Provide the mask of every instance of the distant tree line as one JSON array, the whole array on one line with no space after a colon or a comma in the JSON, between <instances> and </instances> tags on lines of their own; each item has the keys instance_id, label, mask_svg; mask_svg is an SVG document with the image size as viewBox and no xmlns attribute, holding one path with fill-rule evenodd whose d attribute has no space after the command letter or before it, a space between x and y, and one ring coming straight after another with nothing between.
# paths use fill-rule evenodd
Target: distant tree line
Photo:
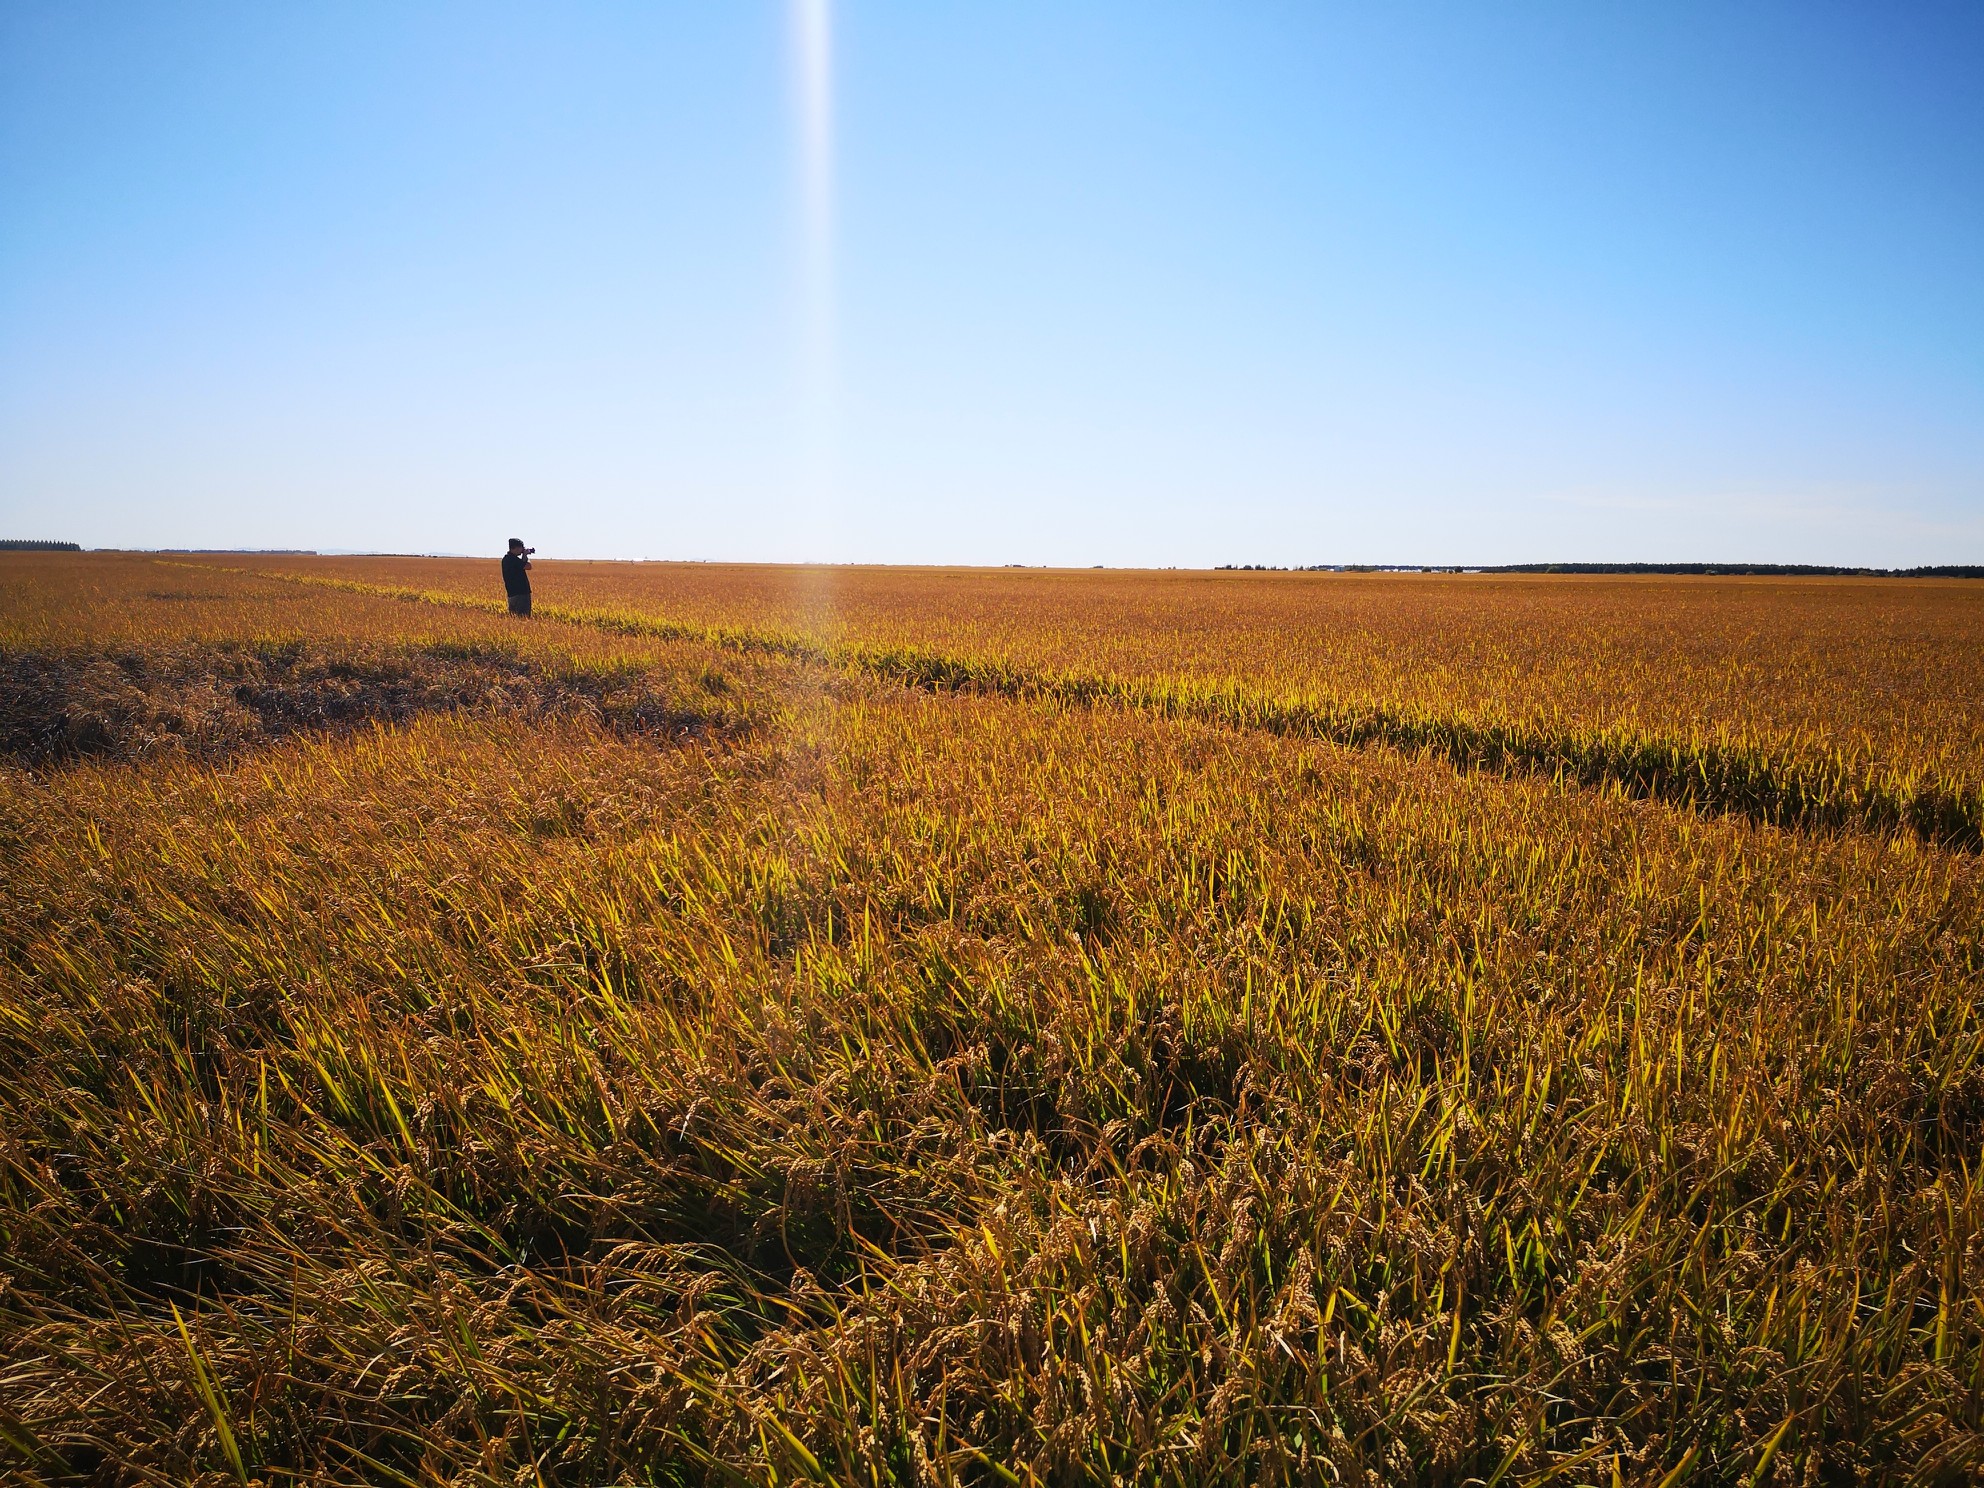
<instances>
[{"instance_id":1,"label":"distant tree line","mask_svg":"<svg viewBox=\"0 0 1984 1488\"><path fill-rule=\"evenodd\" d=\"M1731 576L1854 576L1894 578L1984 578L1984 565L1921 566L1903 569L1792 564L1744 563L1551 563L1485 567L1478 571L1490 573L1643 574Z\"/></svg>"},{"instance_id":2,"label":"distant tree line","mask_svg":"<svg viewBox=\"0 0 1984 1488\"><path fill-rule=\"evenodd\" d=\"M1221 564L1215 571L1374 572L1436 573L1754 576L1840 576L1894 578L1943 578L1984 579L1984 565L1942 565L1895 569L1795 564L1743 563L1584 563L1573 562L1477 566L1393 564L1322 564L1292 567L1262 564Z\"/></svg>"},{"instance_id":3,"label":"distant tree line","mask_svg":"<svg viewBox=\"0 0 1984 1488\"><path fill-rule=\"evenodd\" d=\"M52 551L77 552L82 550L80 544L69 542L15 539L0 539L0 551Z\"/></svg>"}]
</instances>

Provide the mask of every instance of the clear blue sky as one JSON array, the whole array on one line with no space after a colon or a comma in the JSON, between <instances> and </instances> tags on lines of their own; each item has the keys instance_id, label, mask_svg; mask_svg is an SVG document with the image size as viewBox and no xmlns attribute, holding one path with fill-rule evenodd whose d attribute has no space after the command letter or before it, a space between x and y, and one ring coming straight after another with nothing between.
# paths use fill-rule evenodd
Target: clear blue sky
<instances>
[{"instance_id":1,"label":"clear blue sky","mask_svg":"<svg viewBox=\"0 0 1984 1488\"><path fill-rule=\"evenodd\" d=\"M0 11L0 534L115 544L493 551L514 531L553 555L1143 564L1733 559L1901 564L1984 560L1984 7L1848 4L833 4L831 314L809 312L793 15L786 4L105 3L10 0ZM805 326L831 322L831 345L809 362Z\"/></svg>"}]
</instances>

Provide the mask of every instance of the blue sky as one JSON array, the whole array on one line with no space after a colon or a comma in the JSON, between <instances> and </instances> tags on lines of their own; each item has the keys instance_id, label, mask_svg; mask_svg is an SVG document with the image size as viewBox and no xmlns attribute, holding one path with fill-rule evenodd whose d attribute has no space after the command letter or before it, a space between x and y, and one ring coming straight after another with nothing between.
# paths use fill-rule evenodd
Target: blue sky
<instances>
[{"instance_id":1,"label":"blue sky","mask_svg":"<svg viewBox=\"0 0 1984 1488\"><path fill-rule=\"evenodd\" d=\"M831 272L808 231L793 11L787 4L12 4L0 9L0 533L102 544L492 551L513 531L569 556L1138 564L1734 559L1895 564L1984 559L1984 8L1822 4L832 4Z\"/></svg>"}]
</instances>

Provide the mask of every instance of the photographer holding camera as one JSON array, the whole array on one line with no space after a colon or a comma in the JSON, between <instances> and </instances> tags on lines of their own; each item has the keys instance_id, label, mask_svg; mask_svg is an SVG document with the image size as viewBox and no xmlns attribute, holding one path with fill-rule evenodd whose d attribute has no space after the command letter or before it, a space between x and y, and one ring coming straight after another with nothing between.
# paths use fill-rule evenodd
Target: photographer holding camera
<instances>
[{"instance_id":1,"label":"photographer holding camera","mask_svg":"<svg viewBox=\"0 0 1984 1488\"><path fill-rule=\"evenodd\" d=\"M520 538L509 539L508 551L501 561L509 612L516 617L529 618L531 611L531 590L528 572L530 565L529 556L536 550L526 546Z\"/></svg>"}]
</instances>

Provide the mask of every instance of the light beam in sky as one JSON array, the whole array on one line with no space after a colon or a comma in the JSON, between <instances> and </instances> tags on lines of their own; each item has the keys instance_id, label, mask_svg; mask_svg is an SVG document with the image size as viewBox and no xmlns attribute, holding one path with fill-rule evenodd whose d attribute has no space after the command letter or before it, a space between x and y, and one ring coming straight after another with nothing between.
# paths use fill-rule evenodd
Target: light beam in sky
<instances>
[{"instance_id":1,"label":"light beam in sky","mask_svg":"<svg viewBox=\"0 0 1984 1488\"><path fill-rule=\"evenodd\" d=\"M833 247L833 122L831 0L791 0L794 106L797 129L800 222L798 304L798 485L803 514L802 529L812 557L828 557L836 526Z\"/></svg>"}]
</instances>

